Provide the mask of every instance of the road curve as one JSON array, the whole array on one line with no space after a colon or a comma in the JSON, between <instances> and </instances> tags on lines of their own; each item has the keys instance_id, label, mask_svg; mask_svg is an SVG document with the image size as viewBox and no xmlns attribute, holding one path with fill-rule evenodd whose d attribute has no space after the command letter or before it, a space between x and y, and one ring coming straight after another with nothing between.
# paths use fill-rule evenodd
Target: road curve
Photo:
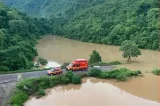
<instances>
[{"instance_id":1,"label":"road curve","mask_svg":"<svg viewBox=\"0 0 160 106\"><path fill-rule=\"evenodd\" d=\"M18 82L18 77L20 74L23 79L26 78L30 78L37 77L46 76L47 75L47 71L45 69L44 71L40 71L28 72L22 73L8 74L0 75L0 84L2 84L12 82ZM111 66L99 66L101 67L97 67L99 68L106 71L110 70L115 67ZM87 73L87 72L89 69L85 71L73 71L77 74L83 74ZM65 74L67 72L64 68L63 70L63 74Z\"/></svg>"}]
</instances>

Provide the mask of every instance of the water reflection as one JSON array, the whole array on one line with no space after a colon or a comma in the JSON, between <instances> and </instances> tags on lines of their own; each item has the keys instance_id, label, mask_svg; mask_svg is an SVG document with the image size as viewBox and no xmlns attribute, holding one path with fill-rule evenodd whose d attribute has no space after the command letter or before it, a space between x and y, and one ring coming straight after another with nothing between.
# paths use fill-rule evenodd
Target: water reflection
<instances>
[{"instance_id":1,"label":"water reflection","mask_svg":"<svg viewBox=\"0 0 160 106\"><path fill-rule=\"evenodd\" d=\"M51 89L50 94L44 98L39 99L33 98L31 98L27 103L26 101L25 106L66 106L159 106L160 104L157 102L153 102L155 101L148 100L138 97L132 95L122 90L117 87L113 86L112 84L100 82L98 83L92 83L90 79L86 79L87 82L82 84L81 86L79 85L70 85L59 87L58 87Z\"/></svg>"}]
</instances>

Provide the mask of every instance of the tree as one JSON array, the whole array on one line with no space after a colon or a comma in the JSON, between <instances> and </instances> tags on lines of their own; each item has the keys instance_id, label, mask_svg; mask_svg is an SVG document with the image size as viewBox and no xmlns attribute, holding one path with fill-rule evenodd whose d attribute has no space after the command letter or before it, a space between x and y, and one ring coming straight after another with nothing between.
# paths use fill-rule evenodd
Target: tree
<instances>
[{"instance_id":1,"label":"tree","mask_svg":"<svg viewBox=\"0 0 160 106\"><path fill-rule=\"evenodd\" d=\"M41 65L45 65L49 62L45 59L40 57L38 59L38 63L40 63Z\"/></svg>"},{"instance_id":2,"label":"tree","mask_svg":"<svg viewBox=\"0 0 160 106\"><path fill-rule=\"evenodd\" d=\"M102 62L101 57L97 51L95 50L93 50L91 55L90 56L89 62L90 64Z\"/></svg>"},{"instance_id":3,"label":"tree","mask_svg":"<svg viewBox=\"0 0 160 106\"><path fill-rule=\"evenodd\" d=\"M126 40L122 42L120 49L120 51L123 51L123 56L124 58L128 58L127 62L128 60L128 63L131 59L131 57L138 57L136 56L141 55L141 52L138 47L135 43L135 42L128 40Z\"/></svg>"}]
</instances>

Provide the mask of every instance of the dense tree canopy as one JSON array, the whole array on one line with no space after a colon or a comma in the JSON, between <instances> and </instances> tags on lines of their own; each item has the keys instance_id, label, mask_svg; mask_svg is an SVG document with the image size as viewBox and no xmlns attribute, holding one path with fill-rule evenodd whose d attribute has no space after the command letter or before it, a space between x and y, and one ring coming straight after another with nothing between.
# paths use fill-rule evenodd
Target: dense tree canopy
<instances>
[{"instance_id":1,"label":"dense tree canopy","mask_svg":"<svg viewBox=\"0 0 160 106\"><path fill-rule=\"evenodd\" d=\"M40 35L45 34L48 32L49 34L51 31L51 26L47 23L50 23L51 22L45 19L30 18L24 14L12 9L10 9L1 4L0 5L0 71L14 70L23 69L28 69L32 67L33 65L32 60L33 62L34 57L38 55L37 51L34 47L36 43L36 39L40 37Z\"/></svg>"},{"instance_id":2,"label":"dense tree canopy","mask_svg":"<svg viewBox=\"0 0 160 106\"><path fill-rule=\"evenodd\" d=\"M62 35L68 38L75 39L88 42L100 43L112 45L119 45L125 40L131 40L135 42L140 48L157 50L158 48L159 39L158 35L159 25L160 24L158 20L159 14L158 0L66 0L37 0L0 0L9 6L14 7L35 17L44 17L51 18L53 25L52 23L53 30L53 34ZM16 15L15 13L16 18L21 19ZM4 20L8 20L5 17ZM9 13L12 14L14 13ZM6 27L8 26L3 26ZM22 26L25 27L27 26Z\"/></svg>"}]
</instances>

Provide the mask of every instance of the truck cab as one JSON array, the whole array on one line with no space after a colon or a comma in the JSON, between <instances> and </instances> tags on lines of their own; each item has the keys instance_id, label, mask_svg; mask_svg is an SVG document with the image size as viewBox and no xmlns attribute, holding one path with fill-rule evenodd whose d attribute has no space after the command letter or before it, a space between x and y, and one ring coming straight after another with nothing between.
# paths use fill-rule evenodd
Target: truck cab
<instances>
[{"instance_id":1,"label":"truck cab","mask_svg":"<svg viewBox=\"0 0 160 106\"><path fill-rule=\"evenodd\" d=\"M85 59L76 59L76 60L70 63L66 68L68 70L74 71L83 70L87 70L88 68L88 61Z\"/></svg>"}]
</instances>

